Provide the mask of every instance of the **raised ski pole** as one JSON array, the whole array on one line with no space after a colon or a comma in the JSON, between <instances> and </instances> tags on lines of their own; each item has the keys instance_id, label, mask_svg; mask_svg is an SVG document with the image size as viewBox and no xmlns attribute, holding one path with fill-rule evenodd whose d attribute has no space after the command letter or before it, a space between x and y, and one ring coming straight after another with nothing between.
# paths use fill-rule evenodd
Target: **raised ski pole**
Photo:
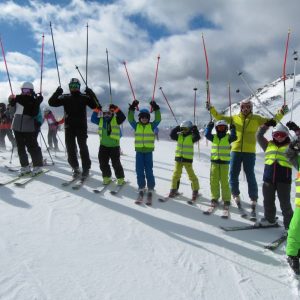
<instances>
[{"instance_id":1,"label":"raised ski pole","mask_svg":"<svg viewBox=\"0 0 300 300\"><path fill-rule=\"evenodd\" d=\"M209 65L207 53L205 43L204 36L202 32L202 39L204 52L205 56L206 64L206 86L207 98L207 102L209 106L210 104L210 95L209 78ZM210 120L212 120L212 116L210 111Z\"/></svg>"},{"instance_id":2,"label":"raised ski pole","mask_svg":"<svg viewBox=\"0 0 300 300\"><path fill-rule=\"evenodd\" d=\"M88 79L88 60L89 44L89 37L88 32L89 34L88 27L89 29L88 22L86 26L87 30L86 35L87 33L86 42L86 78L85 83L87 87Z\"/></svg>"},{"instance_id":3,"label":"raised ski pole","mask_svg":"<svg viewBox=\"0 0 300 300\"><path fill-rule=\"evenodd\" d=\"M109 83L110 97L110 102L112 105L112 94L111 85L110 70L108 55L108 50L106 49L107 62L108 74Z\"/></svg>"},{"instance_id":4,"label":"raised ski pole","mask_svg":"<svg viewBox=\"0 0 300 300\"><path fill-rule=\"evenodd\" d=\"M54 53L56 65L58 77L59 85L61 88L61 84L59 71L57 58L55 45L53 33L51 21L50 23L50 27L52 39L52 41Z\"/></svg>"},{"instance_id":5,"label":"raised ski pole","mask_svg":"<svg viewBox=\"0 0 300 300\"><path fill-rule=\"evenodd\" d=\"M153 93L151 102L153 102L155 98L155 92L157 80L158 72L159 63L160 59L160 55L158 55L157 60L156 70L155 75L154 85L153 89ZM154 111L152 109L152 107L151 105L150 112Z\"/></svg>"},{"instance_id":6,"label":"raised ski pole","mask_svg":"<svg viewBox=\"0 0 300 300\"><path fill-rule=\"evenodd\" d=\"M194 90L194 125L196 125L196 98L197 88L192 89ZM198 148L198 155L200 159L200 145L199 141L197 142Z\"/></svg>"},{"instance_id":7,"label":"raised ski pole","mask_svg":"<svg viewBox=\"0 0 300 300\"><path fill-rule=\"evenodd\" d=\"M77 70L82 80L86 86L87 88L87 83L82 75L82 73L80 71L78 66L76 64L75 67Z\"/></svg>"},{"instance_id":8,"label":"raised ski pole","mask_svg":"<svg viewBox=\"0 0 300 300\"><path fill-rule=\"evenodd\" d=\"M160 89L165 100L174 118L177 124L178 126L179 124L171 107L168 100L163 91L162 87L158 88Z\"/></svg>"},{"instance_id":9,"label":"raised ski pole","mask_svg":"<svg viewBox=\"0 0 300 300\"><path fill-rule=\"evenodd\" d=\"M134 101L135 100L136 100L135 94L133 89L129 75L126 64L125 60L123 63L124 65L127 76L130 86ZM138 106L137 105L137 110L139 110Z\"/></svg>"},{"instance_id":10,"label":"raised ski pole","mask_svg":"<svg viewBox=\"0 0 300 300\"><path fill-rule=\"evenodd\" d=\"M40 95L42 95L42 86L43 74L44 58L44 32L42 36L42 41L41 56L41 67L40 82Z\"/></svg>"},{"instance_id":11,"label":"raised ski pole","mask_svg":"<svg viewBox=\"0 0 300 300\"><path fill-rule=\"evenodd\" d=\"M295 88L295 83L296 69L296 65L298 60L298 56L297 51L294 51L293 55L294 63L294 70L293 87L292 101L291 108L291 120L290 118L291 122L293 118L293 110L294 104Z\"/></svg>"},{"instance_id":12,"label":"raised ski pole","mask_svg":"<svg viewBox=\"0 0 300 300\"><path fill-rule=\"evenodd\" d=\"M231 96L231 87L229 82L228 88L228 92L229 106L229 110L231 123L232 125L232 116L231 103L232 105Z\"/></svg>"},{"instance_id":13,"label":"raised ski pole","mask_svg":"<svg viewBox=\"0 0 300 300\"><path fill-rule=\"evenodd\" d=\"M12 95L14 95L12 88L10 77L8 69L6 60L5 55L4 47L2 41L2 40L0 36L0 40L2 52L3 58L5 65L6 70L9 83L11 94Z\"/></svg>"},{"instance_id":14,"label":"raised ski pole","mask_svg":"<svg viewBox=\"0 0 300 300\"><path fill-rule=\"evenodd\" d=\"M290 32L292 31L288 30L288 34L286 44L284 60L283 67L283 76L284 92L284 105L286 105L286 83L285 85L286 77L286 65L288 49L290 34Z\"/></svg>"}]
</instances>

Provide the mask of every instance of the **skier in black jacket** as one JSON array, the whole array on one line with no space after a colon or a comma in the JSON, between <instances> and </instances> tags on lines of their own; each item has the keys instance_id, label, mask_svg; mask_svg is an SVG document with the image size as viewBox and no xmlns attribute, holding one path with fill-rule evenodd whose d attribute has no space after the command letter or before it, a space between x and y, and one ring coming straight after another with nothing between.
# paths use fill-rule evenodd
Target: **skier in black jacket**
<instances>
[{"instance_id":1,"label":"skier in black jacket","mask_svg":"<svg viewBox=\"0 0 300 300\"><path fill-rule=\"evenodd\" d=\"M91 166L91 161L89 156L89 152L87 144L87 119L86 106L88 106L92 109L101 108L97 98L93 91L89 88L86 88L86 94L82 94L80 91L80 83L78 79L72 78L69 85L70 94L63 94L63 89L59 86L50 98L48 102L50 106L55 107L64 106L65 132L65 141L68 157L68 161L73 170L73 177L76 177L80 175L79 163L77 158L76 149L76 139L80 150L80 155L82 163L82 178L85 178L89 176L89 170Z\"/></svg>"}]
</instances>

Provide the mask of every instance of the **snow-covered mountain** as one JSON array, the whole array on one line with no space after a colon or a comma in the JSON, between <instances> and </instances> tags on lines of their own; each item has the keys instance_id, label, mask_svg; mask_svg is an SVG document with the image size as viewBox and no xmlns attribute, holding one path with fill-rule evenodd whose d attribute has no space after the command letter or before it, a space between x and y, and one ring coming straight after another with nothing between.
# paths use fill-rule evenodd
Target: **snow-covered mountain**
<instances>
[{"instance_id":1,"label":"snow-covered mountain","mask_svg":"<svg viewBox=\"0 0 300 300\"><path fill-rule=\"evenodd\" d=\"M210 144L202 139L199 150L196 145L194 167L200 181L201 195L195 207L185 203L191 195L190 183L184 172L180 187L183 197L164 203L157 202L157 198L168 193L174 166L175 142L157 141L154 156L154 171L156 178L156 191L152 207L134 205L137 194L134 141L130 136L121 138L122 160L128 182L117 197L110 194L108 190L101 195L93 193L93 189L99 187L101 179L97 156L99 143L98 134L90 134L88 140L92 164L92 176L78 192L69 187L62 187L61 183L70 177L70 170L64 152L52 153L55 166L49 166L50 172L35 179L23 189L12 184L0 186L0 251L0 299L39 299L71 300L84 299L141 299L145 300L162 299L178 300L219 299L290 299L299 299L300 283L291 276L285 258L284 245L274 252L264 249L264 245L281 235L282 228L225 233L219 226L234 226L252 223L240 217L234 203L230 210L230 220L220 219L221 209L213 215L207 216L202 213L210 204L209 172L210 168ZM276 111L282 104L283 87L282 82L276 81L261 90L258 95L271 111ZM261 191L264 154L258 148L256 173L259 189L258 214L263 215L263 201ZM0 157L0 182L13 174L4 166L9 164L10 152L1 152ZM246 180L241 173L241 194L245 208L249 210ZM295 91L294 119L298 124L300 90ZM291 77L287 82L287 101L290 106L292 81ZM42 144L44 157L50 162L50 157ZM13 154L12 165L18 165L18 158ZM257 112L264 112L257 102ZM284 118L284 122L290 119L290 113ZM60 139L64 140L63 133L59 131ZM280 224L283 218L278 210ZM47 133L45 126L43 132L45 138ZM292 195L296 194L293 183Z\"/></svg>"}]
</instances>

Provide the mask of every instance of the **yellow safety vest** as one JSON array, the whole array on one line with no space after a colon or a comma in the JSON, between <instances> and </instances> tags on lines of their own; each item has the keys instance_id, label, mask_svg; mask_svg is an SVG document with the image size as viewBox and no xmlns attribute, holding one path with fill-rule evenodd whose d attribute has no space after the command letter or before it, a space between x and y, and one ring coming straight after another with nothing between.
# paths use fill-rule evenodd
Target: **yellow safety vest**
<instances>
[{"instance_id":1,"label":"yellow safety vest","mask_svg":"<svg viewBox=\"0 0 300 300\"><path fill-rule=\"evenodd\" d=\"M298 153L298 174L295 184L296 188L296 192L295 203L297 206L300 206L300 156Z\"/></svg>"},{"instance_id":2,"label":"yellow safety vest","mask_svg":"<svg viewBox=\"0 0 300 300\"><path fill-rule=\"evenodd\" d=\"M120 127L117 123L116 117L115 116L111 119L110 123L111 129L111 134L108 136L111 138L118 141L120 140ZM103 117L101 117L99 122L98 133L101 141L102 132L103 128Z\"/></svg>"},{"instance_id":3,"label":"yellow safety vest","mask_svg":"<svg viewBox=\"0 0 300 300\"><path fill-rule=\"evenodd\" d=\"M137 125L135 133L135 149L140 150L138 149L146 148L154 150L154 146L155 136L154 132L153 132L151 124L149 122L147 125L143 125L139 123L137 123Z\"/></svg>"},{"instance_id":4,"label":"yellow safety vest","mask_svg":"<svg viewBox=\"0 0 300 300\"><path fill-rule=\"evenodd\" d=\"M194 147L191 134L187 136L184 137L183 134L179 134L178 137L177 143L176 152L175 156L178 157L183 157L183 158L192 160L194 155Z\"/></svg>"},{"instance_id":5,"label":"yellow safety vest","mask_svg":"<svg viewBox=\"0 0 300 300\"><path fill-rule=\"evenodd\" d=\"M288 159L285 154L286 151L288 147L288 145L283 146L279 147L275 145L272 141L270 141L265 152L265 164L267 165L271 165L276 161L278 162L280 166L290 168L292 168L292 164L288 161Z\"/></svg>"},{"instance_id":6,"label":"yellow safety vest","mask_svg":"<svg viewBox=\"0 0 300 300\"><path fill-rule=\"evenodd\" d=\"M226 134L223 138L219 139L217 135L215 134L212 142L211 153L211 160L217 160L226 161L230 161L230 155L231 147L229 141L229 134Z\"/></svg>"}]
</instances>

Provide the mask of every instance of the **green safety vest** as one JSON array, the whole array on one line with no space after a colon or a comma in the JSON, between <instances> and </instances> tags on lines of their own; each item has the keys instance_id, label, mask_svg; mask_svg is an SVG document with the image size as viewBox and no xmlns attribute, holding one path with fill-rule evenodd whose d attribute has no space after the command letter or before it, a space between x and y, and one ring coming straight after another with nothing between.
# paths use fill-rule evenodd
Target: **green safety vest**
<instances>
[{"instance_id":1,"label":"green safety vest","mask_svg":"<svg viewBox=\"0 0 300 300\"><path fill-rule=\"evenodd\" d=\"M226 134L223 138L219 139L217 135L215 134L212 142L211 151L211 160L217 160L226 161L230 161L230 157L231 147L229 141L229 134Z\"/></svg>"},{"instance_id":2,"label":"green safety vest","mask_svg":"<svg viewBox=\"0 0 300 300\"><path fill-rule=\"evenodd\" d=\"M175 157L183 157L183 158L192 160L194 155L194 147L191 134L185 137L184 138L183 134L179 134L178 137L176 151Z\"/></svg>"},{"instance_id":3,"label":"green safety vest","mask_svg":"<svg viewBox=\"0 0 300 300\"><path fill-rule=\"evenodd\" d=\"M295 204L298 206L300 206L300 156L298 153L298 172L296 182L295 181L296 191Z\"/></svg>"},{"instance_id":4,"label":"green safety vest","mask_svg":"<svg viewBox=\"0 0 300 300\"><path fill-rule=\"evenodd\" d=\"M115 116L111 119L110 123L111 129L111 134L108 136L111 138L118 141L120 140L120 127L117 123L116 117ZM100 142L101 140L102 133L103 127L103 117L100 117L99 125L98 129L98 133L100 137Z\"/></svg>"},{"instance_id":5,"label":"green safety vest","mask_svg":"<svg viewBox=\"0 0 300 300\"><path fill-rule=\"evenodd\" d=\"M135 133L135 149L139 150L140 149L146 148L154 150L154 147L155 135L152 128L152 126L149 122L147 125L143 125L139 123L137 123L137 125Z\"/></svg>"},{"instance_id":6,"label":"green safety vest","mask_svg":"<svg viewBox=\"0 0 300 300\"><path fill-rule=\"evenodd\" d=\"M286 151L288 147L288 145L287 145L280 147L276 146L272 141L270 141L265 152L265 164L267 165L271 165L276 161L278 162L280 166L290 168L292 168L292 164L288 161L288 159L285 154Z\"/></svg>"}]
</instances>

